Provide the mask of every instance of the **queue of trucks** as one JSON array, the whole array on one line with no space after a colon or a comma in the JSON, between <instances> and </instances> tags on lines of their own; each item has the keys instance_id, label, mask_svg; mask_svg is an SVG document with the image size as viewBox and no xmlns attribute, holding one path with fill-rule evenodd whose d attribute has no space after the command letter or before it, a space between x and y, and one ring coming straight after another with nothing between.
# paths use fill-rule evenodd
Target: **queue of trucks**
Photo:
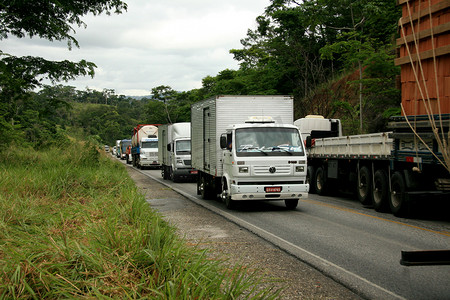
<instances>
[{"instance_id":1,"label":"queue of trucks","mask_svg":"<svg viewBox=\"0 0 450 300\"><path fill-rule=\"evenodd\" d=\"M300 199L308 198L308 192L323 195L335 191L346 190L354 193L362 204L384 212L390 211L397 216L406 216L411 202L437 196L450 197L450 173L442 163L446 154L435 140L429 120L423 116L394 117L389 124L393 131L349 136L343 135L340 119L327 119L321 116L313 115L293 121L293 99L288 96L242 96L216 96L191 105L191 123L187 122L163 125L141 124L134 128L131 144L132 165L141 168L148 167L161 168L161 177L175 182L182 179L197 181L197 193L205 199L221 199L229 209L234 209L240 201L268 201L283 200L288 209L295 209ZM447 136L450 128L450 114L434 115L435 120L441 121L443 130ZM416 129L426 141L424 145L415 141L415 135L407 125L413 117L416 123ZM123 153L128 140L122 140L118 151Z\"/></svg>"},{"instance_id":2,"label":"queue of trucks","mask_svg":"<svg viewBox=\"0 0 450 300\"><path fill-rule=\"evenodd\" d=\"M157 124L140 124L134 128L131 143L132 166L160 168L162 178L174 181L193 180L197 182L197 193L205 199L221 199L229 209L234 209L240 201L268 201L283 200L288 209L295 209L300 199L308 198L308 193L325 194L343 190L354 193L362 204L383 212L391 211L395 216L406 216L412 202L418 200L426 201L428 197L450 197L450 173L442 163L447 150L441 148L435 140L429 119L422 116L412 116L394 117L389 124L393 131L349 136L343 135L340 119L327 119L321 116L312 115L293 121L293 99L288 96L216 96L191 105L191 122L161 125ZM447 136L450 129L450 113L433 116L442 124L443 131ZM407 124L414 118L416 129L426 141L424 145L418 142ZM127 140L121 140L118 149L124 151Z\"/></svg>"},{"instance_id":3,"label":"queue of trucks","mask_svg":"<svg viewBox=\"0 0 450 300\"><path fill-rule=\"evenodd\" d=\"M381 212L391 212L397 216L406 216L412 203L416 201L429 201L432 197L450 201L450 88L450 48L448 6L444 1L438 0L422 11L422 2L399 0L398 4L403 6L403 16L399 21L398 58L394 61L401 69L401 116L390 118L387 132L382 132L347 136L343 134L340 120L311 115L293 121L293 99L288 96L216 96L191 105L191 123L137 125L134 129L130 150L133 165L139 168L148 167L161 168L161 177L175 181L183 178L197 181L197 193L205 199L221 199L231 210L241 201L283 200L288 209L295 209L300 199L308 197L308 193L327 194L339 190L345 190L354 194L362 204ZM116 142L117 156L122 158L127 140Z\"/></svg>"}]
</instances>

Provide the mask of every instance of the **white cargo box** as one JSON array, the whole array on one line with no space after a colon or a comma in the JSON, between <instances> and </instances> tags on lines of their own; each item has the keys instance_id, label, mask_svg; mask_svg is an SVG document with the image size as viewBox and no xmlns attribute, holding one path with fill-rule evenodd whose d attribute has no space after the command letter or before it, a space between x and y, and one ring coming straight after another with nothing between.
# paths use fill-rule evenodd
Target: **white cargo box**
<instances>
[{"instance_id":1,"label":"white cargo box","mask_svg":"<svg viewBox=\"0 0 450 300\"><path fill-rule=\"evenodd\" d=\"M293 99L289 96L258 96L218 96L201 101L196 103L191 106L191 132L192 154L192 166L199 170L214 176L222 176L222 150L220 147L220 137L231 125L244 124L250 117L257 116L264 116L271 117L277 124L293 124Z\"/></svg>"}]
</instances>

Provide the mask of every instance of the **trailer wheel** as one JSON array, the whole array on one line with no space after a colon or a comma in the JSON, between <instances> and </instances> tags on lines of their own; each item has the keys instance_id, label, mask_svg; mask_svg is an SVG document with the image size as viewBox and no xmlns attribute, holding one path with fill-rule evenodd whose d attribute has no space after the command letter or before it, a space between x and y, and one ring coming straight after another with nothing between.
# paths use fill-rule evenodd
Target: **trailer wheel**
<instances>
[{"instance_id":1,"label":"trailer wheel","mask_svg":"<svg viewBox=\"0 0 450 300\"><path fill-rule=\"evenodd\" d=\"M357 192L358 199L363 205L367 205L371 204L372 200L371 201L372 183L369 169L365 166L364 166L360 168L358 181Z\"/></svg>"},{"instance_id":2,"label":"trailer wheel","mask_svg":"<svg viewBox=\"0 0 450 300\"><path fill-rule=\"evenodd\" d=\"M391 194L389 204L390 204L390 208L393 214L398 217L402 217L407 214L408 206L408 197L406 193L406 187L405 180L402 174L397 171L392 175L391 180Z\"/></svg>"},{"instance_id":3,"label":"trailer wheel","mask_svg":"<svg viewBox=\"0 0 450 300\"><path fill-rule=\"evenodd\" d=\"M285 205L287 209L291 210L295 210L298 205L299 200L297 199L286 199L285 201Z\"/></svg>"},{"instance_id":4,"label":"trailer wheel","mask_svg":"<svg viewBox=\"0 0 450 300\"><path fill-rule=\"evenodd\" d=\"M312 166L308 166L307 169L306 183L309 184L309 193L316 193L315 186L313 183L313 181L315 173L315 168Z\"/></svg>"},{"instance_id":5,"label":"trailer wheel","mask_svg":"<svg viewBox=\"0 0 450 300\"><path fill-rule=\"evenodd\" d=\"M314 175L314 179L313 183L314 189L316 192L316 193L320 195L324 195L326 191L326 182L325 173L323 167L318 167Z\"/></svg>"},{"instance_id":6,"label":"trailer wheel","mask_svg":"<svg viewBox=\"0 0 450 300\"><path fill-rule=\"evenodd\" d=\"M389 188L388 185L388 176L384 170L377 170L374 175L374 183L372 195L372 202L375 210L379 212L386 212L388 209Z\"/></svg>"}]
</instances>

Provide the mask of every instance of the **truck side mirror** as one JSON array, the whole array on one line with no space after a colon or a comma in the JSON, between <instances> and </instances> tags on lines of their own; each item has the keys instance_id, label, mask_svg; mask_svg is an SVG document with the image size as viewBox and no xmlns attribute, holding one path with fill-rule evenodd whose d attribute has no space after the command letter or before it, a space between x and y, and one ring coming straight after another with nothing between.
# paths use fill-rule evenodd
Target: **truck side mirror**
<instances>
[{"instance_id":1,"label":"truck side mirror","mask_svg":"<svg viewBox=\"0 0 450 300\"><path fill-rule=\"evenodd\" d=\"M312 140L311 136L307 136L305 143L306 148L311 148L312 144Z\"/></svg>"},{"instance_id":2,"label":"truck side mirror","mask_svg":"<svg viewBox=\"0 0 450 300\"><path fill-rule=\"evenodd\" d=\"M171 144L167 144L167 151L169 151L170 153L171 149Z\"/></svg>"},{"instance_id":3,"label":"truck side mirror","mask_svg":"<svg viewBox=\"0 0 450 300\"><path fill-rule=\"evenodd\" d=\"M222 134L220 137L220 145L221 149L226 149L227 147L227 136L226 134Z\"/></svg>"}]
</instances>

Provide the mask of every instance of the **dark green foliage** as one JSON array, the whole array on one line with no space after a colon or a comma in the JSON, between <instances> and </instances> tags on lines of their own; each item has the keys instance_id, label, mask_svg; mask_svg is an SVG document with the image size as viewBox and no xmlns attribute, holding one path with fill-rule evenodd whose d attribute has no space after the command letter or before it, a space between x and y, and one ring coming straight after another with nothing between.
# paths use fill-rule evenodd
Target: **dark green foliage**
<instances>
[{"instance_id":1,"label":"dark green foliage","mask_svg":"<svg viewBox=\"0 0 450 300\"><path fill-rule=\"evenodd\" d=\"M54 116L67 102L58 96L45 94L36 96L30 91L42 86L41 82L44 77L52 82L72 80L79 76L94 75L95 64L84 60L74 62L66 60L60 61L50 61L40 57L25 56L20 57L0 51L0 120L0 139L8 144L13 141L17 143L30 143L38 148L53 142L50 140L59 138L58 123L62 116ZM78 47L78 43L74 36L75 32L74 27L87 26L82 20L83 16L89 13L98 15L104 12L108 15L112 12L119 13L127 9L127 4L119 0L94 0L58 1L54 0L44 1L18 1L0 0L0 41L12 36L20 38L29 37L39 37L51 41L67 41L69 49L74 45Z\"/></svg>"},{"instance_id":2,"label":"dark green foliage","mask_svg":"<svg viewBox=\"0 0 450 300\"><path fill-rule=\"evenodd\" d=\"M175 91L170 86L162 85L151 89L152 98L137 100L116 94L112 89L76 91L73 87L57 86L44 86L38 94L29 92L40 84L36 76L42 75L55 81L71 79L80 75L93 75L95 64L87 62L49 62L40 58L26 57L19 58L0 52L0 139L8 144L13 141L30 144L36 147L44 147L64 132L80 137L88 137L96 142L112 145L116 139L130 138L135 124L160 124L190 121L190 104L212 96L224 94L293 95L295 104L295 119L310 114L321 114L326 117L341 118L348 133L356 133L355 122L362 112L365 132L384 130L388 117L399 111L400 93L395 84L400 70L393 65L394 51L392 44L395 37L400 10L392 0L342 0L309 0L301 2L289 0L272 0L264 13L256 19L257 27L249 30L246 37L241 40L242 49L233 49L229 51L240 64L239 70L224 69L214 76L203 77L202 88L181 92ZM1 24L1 39L9 35L22 36L38 36L52 40L66 40L71 45L78 45L66 25L85 25L78 17L88 12L98 14L103 10L108 12L125 10L126 5L120 1L74 1L73 6L52 1L30 5L30 19L39 9L44 14L37 17L35 29L29 28L29 19L25 20L24 3L8 2L0 6ZM48 18L55 18L55 22L45 23ZM358 100L360 86L362 101Z\"/></svg>"}]
</instances>

